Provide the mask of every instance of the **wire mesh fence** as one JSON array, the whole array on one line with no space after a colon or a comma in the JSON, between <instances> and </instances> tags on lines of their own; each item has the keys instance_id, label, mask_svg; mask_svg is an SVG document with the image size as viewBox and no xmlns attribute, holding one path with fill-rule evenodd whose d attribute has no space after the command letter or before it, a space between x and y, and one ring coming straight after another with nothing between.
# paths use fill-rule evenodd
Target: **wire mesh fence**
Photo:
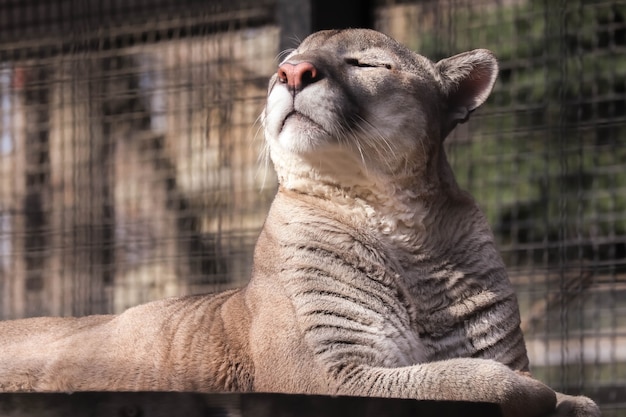
<instances>
[{"instance_id":1,"label":"wire mesh fence","mask_svg":"<svg viewBox=\"0 0 626 417\"><path fill-rule=\"evenodd\" d=\"M0 3L0 318L118 312L130 306L166 296L211 291L247 282L254 243L276 188L272 168L258 161L263 140L257 119L264 103L267 78L274 70L281 40L276 1L127 0L106 2L85 0L11 0ZM371 4L373 25L433 60L478 47L494 50L502 66L499 81L488 103L448 139L448 150L460 183L474 195L487 214L517 290L534 373L558 389L594 396L608 416L626 415L626 60L626 1L472 0L377 1Z\"/></svg>"},{"instance_id":2,"label":"wire mesh fence","mask_svg":"<svg viewBox=\"0 0 626 417\"><path fill-rule=\"evenodd\" d=\"M262 141L254 126L263 103L268 75L273 71L278 31L259 2L224 5L217 2L83 2L16 2L1 14L33 25L4 28L3 34L16 39L2 43L1 80L2 124L0 142L0 234L1 312L4 318L38 315L77 315L120 311L135 304L159 298L241 284L249 272L253 244L275 187L271 172L256 163ZM173 15L172 6L183 8Z\"/></svg>"}]
</instances>

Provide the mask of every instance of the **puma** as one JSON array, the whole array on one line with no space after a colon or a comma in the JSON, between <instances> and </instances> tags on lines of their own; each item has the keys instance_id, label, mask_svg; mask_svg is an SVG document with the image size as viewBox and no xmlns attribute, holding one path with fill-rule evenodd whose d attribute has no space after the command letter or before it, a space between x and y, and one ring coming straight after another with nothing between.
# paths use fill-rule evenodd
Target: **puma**
<instances>
[{"instance_id":1,"label":"puma","mask_svg":"<svg viewBox=\"0 0 626 417\"><path fill-rule=\"evenodd\" d=\"M599 409L589 398L560 395L528 375L529 363L521 330L518 305L486 219L472 198L457 185L443 149L443 139L489 97L499 69L491 51L473 50L434 63L380 33L367 29L316 32L286 57L270 80L267 102L262 116L269 155L279 178L279 189L256 245L252 278L246 287L217 294L168 299L134 307L121 314L72 318L38 318L0 322L0 391L177 390L194 391L256 391L395 397L421 399L486 401L500 403L505 416L599 416Z\"/></svg>"}]
</instances>

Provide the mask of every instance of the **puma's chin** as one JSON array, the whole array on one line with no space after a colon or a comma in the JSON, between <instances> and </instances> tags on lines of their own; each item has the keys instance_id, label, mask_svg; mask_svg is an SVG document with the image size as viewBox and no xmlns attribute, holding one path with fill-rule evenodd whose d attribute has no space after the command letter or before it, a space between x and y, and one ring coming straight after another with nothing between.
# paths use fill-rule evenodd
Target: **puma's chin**
<instances>
[{"instance_id":1,"label":"puma's chin","mask_svg":"<svg viewBox=\"0 0 626 417\"><path fill-rule=\"evenodd\" d=\"M285 119L277 139L279 144L284 150L298 154L307 154L324 148L333 141L331 135L319 124L310 118L298 112L291 112Z\"/></svg>"}]
</instances>

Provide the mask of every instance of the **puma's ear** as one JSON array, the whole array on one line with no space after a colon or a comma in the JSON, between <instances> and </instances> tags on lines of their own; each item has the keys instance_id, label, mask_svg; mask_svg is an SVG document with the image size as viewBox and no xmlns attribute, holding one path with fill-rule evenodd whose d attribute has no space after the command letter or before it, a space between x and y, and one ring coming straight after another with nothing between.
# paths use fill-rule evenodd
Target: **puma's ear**
<instances>
[{"instance_id":1,"label":"puma's ear","mask_svg":"<svg viewBox=\"0 0 626 417\"><path fill-rule=\"evenodd\" d=\"M498 64L493 53L485 49L478 49L462 53L439 61L436 66L442 77L443 81L444 92L448 101L448 125L451 130L456 124L466 122L471 112L480 106L488 97L496 80L498 72Z\"/></svg>"}]
</instances>

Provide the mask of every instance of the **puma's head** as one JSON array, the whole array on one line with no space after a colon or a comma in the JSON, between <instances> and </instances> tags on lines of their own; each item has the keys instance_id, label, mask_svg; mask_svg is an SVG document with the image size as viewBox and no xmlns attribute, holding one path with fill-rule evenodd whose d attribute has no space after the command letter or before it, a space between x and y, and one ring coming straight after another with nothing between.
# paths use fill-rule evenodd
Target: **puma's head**
<instances>
[{"instance_id":1,"label":"puma's head","mask_svg":"<svg viewBox=\"0 0 626 417\"><path fill-rule=\"evenodd\" d=\"M497 63L492 53L486 50L476 50L460 54L435 63L413 52L382 33L364 29L319 31L308 37L281 62L277 72L270 80L267 103L263 116L266 139L281 184L289 189L293 178L310 178L349 187L366 181L385 182L384 178L398 179L409 177L432 181L432 176L441 177L441 171L448 171L442 149L443 140L456 124L467 120L469 114L486 100L496 79Z\"/></svg>"}]
</instances>

